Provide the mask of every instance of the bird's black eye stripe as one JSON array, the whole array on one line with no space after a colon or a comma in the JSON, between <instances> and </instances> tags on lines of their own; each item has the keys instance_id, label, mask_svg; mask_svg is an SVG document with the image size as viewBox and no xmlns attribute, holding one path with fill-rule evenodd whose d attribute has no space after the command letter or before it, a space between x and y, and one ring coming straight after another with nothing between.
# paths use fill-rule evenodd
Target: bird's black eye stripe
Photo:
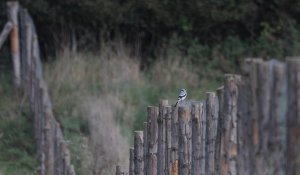
<instances>
[{"instance_id":1,"label":"bird's black eye stripe","mask_svg":"<svg viewBox=\"0 0 300 175\"><path fill-rule=\"evenodd\" d=\"M186 95L179 96L179 98L182 98L186 96L188 94L184 94Z\"/></svg>"}]
</instances>

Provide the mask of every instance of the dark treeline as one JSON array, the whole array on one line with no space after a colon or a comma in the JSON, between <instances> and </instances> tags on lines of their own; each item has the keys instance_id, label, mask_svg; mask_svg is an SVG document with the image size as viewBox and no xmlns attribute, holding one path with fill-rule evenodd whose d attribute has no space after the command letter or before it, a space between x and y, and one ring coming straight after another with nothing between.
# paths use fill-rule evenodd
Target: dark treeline
<instances>
[{"instance_id":1,"label":"dark treeline","mask_svg":"<svg viewBox=\"0 0 300 175\"><path fill-rule=\"evenodd\" d=\"M298 47L297 42L300 37L299 27L300 17L300 1L294 0L272 0L268 1L258 0L187 0L185 1L173 0L55 0L23 0L19 2L25 7L28 8L34 19L37 27L42 47L45 53L53 53L54 49L63 45L71 45L76 46L81 49L98 49L101 43L106 43L115 39L120 39L124 41L139 54L144 58L152 58L163 52L169 48L179 50L181 54L195 54L196 50L201 53L194 56L212 57L214 52L212 48L219 48L218 52L222 52L222 48L233 49L237 46L240 50L246 47L246 50L239 51L236 56L246 55L253 56L259 55L268 56L282 56L295 54L295 47ZM4 11L5 7L4 0L2 0L0 21L1 27L6 19Z\"/></svg>"}]
</instances>

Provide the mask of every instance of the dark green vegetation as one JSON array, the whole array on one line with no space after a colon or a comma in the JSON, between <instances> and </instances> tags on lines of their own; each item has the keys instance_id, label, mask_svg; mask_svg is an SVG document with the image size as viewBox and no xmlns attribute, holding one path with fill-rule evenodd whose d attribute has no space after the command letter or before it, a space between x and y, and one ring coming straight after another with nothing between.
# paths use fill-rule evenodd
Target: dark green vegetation
<instances>
[{"instance_id":1,"label":"dark green vegetation","mask_svg":"<svg viewBox=\"0 0 300 175\"><path fill-rule=\"evenodd\" d=\"M169 51L187 56L197 63L207 65L222 71L227 71L238 66L242 57L249 56L276 57L281 59L288 55L294 55L299 54L300 33L299 29L300 15L300 1L292 0L272 0L268 1L254 0L194 0L182 1L166 0L162 1L156 0L123 1L119 0L87 0L83 1L69 0L64 1L52 0L22 0L21 4L29 9L35 20L44 53L54 53L56 48L53 44L59 47L71 44L76 41L78 48L82 50L91 49L98 49L100 45L112 40L120 39L133 48L132 54L136 54L142 58L142 65L147 65L153 59ZM0 25L6 20L4 0L0 5L1 12Z\"/></svg>"},{"instance_id":2,"label":"dark green vegetation","mask_svg":"<svg viewBox=\"0 0 300 175\"><path fill-rule=\"evenodd\" d=\"M38 162L35 141L34 137L33 118L32 114L29 109L27 101L22 97L15 94L15 91L11 83L12 77L8 75L12 73L1 68L0 75L0 132L0 174L7 175L16 175L20 174L27 175L36 174L38 167ZM20 99L24 102L22 104Z\"/></svg>"}]
</instances>

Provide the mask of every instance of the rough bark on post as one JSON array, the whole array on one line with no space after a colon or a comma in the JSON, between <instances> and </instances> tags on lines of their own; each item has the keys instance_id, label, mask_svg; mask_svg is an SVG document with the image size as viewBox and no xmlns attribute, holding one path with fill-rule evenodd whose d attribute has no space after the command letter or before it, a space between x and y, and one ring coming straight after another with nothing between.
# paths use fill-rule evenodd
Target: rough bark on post
<instances>
[{"instance_id":1,"label":"rough bark on post","mask_svg":"<svg viewBox=\"0 0 300 175\"><path fill-rule=\"evenodd\" d=\"M166 106L168 103L168 101L166 100L161 100L159 107L159 115L157 120L158 126L158 141L157 160L157 174L161 174L161 175L165 174L165 170L166 164L165 166L166 154L166 116L168 111L167 110Z\"/></svg>"},{"instance_id":2,"label":"rough bark on post","mask_svg":"<svg viewBox=\"0 0 300 175\"><path fill-rule=\"evenodd\" d=\"M202 163L203 149L204 143L203 145L202 135L201 133L203 129L203 125L201 119L203 118L204 112L204 103L202 102L198 104L193 104L192 107L191 118L192 116L192 155L191 174L194 175L204 175L205 173L205 166L200 163Z\"/></svg>"},{"instance_id":3,"label":"rough bark on post","mask_svg":"<svg viewBox=\"0 0 300 175\"><path fill-rule=\"evenodd\" d=\"M16 87L19 88L20 86L21 81L20 56L19 40L18 21L19 3L16 1L11 1L7 2L8 13L8 17L10 21L13 24L11 34L11 49L12 57L14 68L14 82Z\"/></svg>"},{"instance_id":4,"label":"rough bark on post","mask_svg":"<svg viewBox=\"0 0 300 175\"><path fill-rule=\"evenodd\" d=\"M25 23L25 29L26 35L25 33L26 39L26 47L24 48L22 48L26 50L26 60L24 60L26 65L26 70L25 68L26 73L25 78L25 86L27 93L29 92L31 79L32 61L32 27L30 23L28 18L29 14L28 14L27 10L23 10Z\"/></svg>"},{"instance_id":5,"label":"rough bark on post","mask_svg":"<svg viewBox=\"0 0 300 175\"><path fill-rule=\"evenodd\" d=\"M260 174L273 175L274 173L273 167L271 164L271 150L269 150L269 146L270 142L269 141L270 137L269 136L271 131L269 131L271 122L270 116L271 92L271 86L273 86L271 70L271 66L266 62L262 62L257 65L257 99L258 121L259 139L258 148L256 154L256 166L255 170L256 170L255 174Z\"/></svg>"},{"instance_id":6,"label":"rough bark on post","mask_svg":"<svg viewBox=\"0 0 300 175\"><path fill-rule=\"evenodd\" d=\"M218 120L216 112L216 94L213 92L207 92L206 107L206 137L207 135L206 144L206 174L211 175L215 175L216 166L215 165L215 156L216 142L215 144L217 134Z\"/></svg>"},{"instance_id":7,"label":"rough bark on post","mask_svg":"<svg viewBox=\"0 0 300 175\"><path fill-rule=\"evenodd\" d=\"M190 166L191 156L189 151L191 146L191 128L190 123L191 111L189 107L181 106L178 109L179 132L179 160L178 164L179 168L179 174L182 175L189 175L190 173Z\"/></svg>"},{"instance_id":8,"label":"rough bark on post","mask_svg":"<svg viewBox=\"0 0 300 175\"><path fill-rule=\"evenodd\" d=\"M221 169L220 174L225 175L233 175L237 174L236 164L237 148L237 105L239 92L238 89L238 85L241 79L242 78L238 75L226 74L225 77L223 109L222 121L221 144Z\"/></svg>"},{"instance_id":9,"label":"rough bark on post","mask_svg":"<svg viewBox=\"0 0 300 175\"><path fill-rule=\"evenodd\" d=\"M147 109L148 114L147 123L147 132L148 143L146 143L144 144L148 144L148 149L149 149L147 154L149 159L148 160L148 165L146 165L147 171L147 175L156 175L157 173L157 143L158 133L157 135L158 129L157 123L158 113L158 107L153 106L149 106Z\"/></svg>"},{"instance_id":10,"label":"rough bark on post","mask_svg":"<svg viewBox=\"0 0 300 175\"><path fill-rule=\"evenodd\" d=\"M271 123L269 131L270 133L269 138L270 136L270 145L271 145L270 149L273 150L270 156L271 163L274 168L274 175L285 175L286 159L285 155L286 151L286 115L285 117L287 104L286 102L287 92L285 87L287 86L286 79L286 71L284 63L278 63L273 66L273 84L271 98Z\"/></svg>"},{"instance_id":11,"label":"rough bark on post","mask_svg":"<svg viewBox=\"0 0 300 175\"><path fill-rule=\"evenodd\" d=\"M299 58L290 58L287 60L288 86L288 101L287 124L287 163L286 174L291 175L293 175L300 174L300 163L299 159L300 151L300 99L300 62Z\"/></svg>"},{"instance_id":12,"label":"rough bark on post","mask_svg":"<svg viewBox=\"0 0 300 175\"><path fill-rule=\"evenodd\" d=\"M45 143L45 132L44 128L45 124L45 113L44 100L43 89L44 83L41 79L39 86L39 92L40 96L39 96L41 104L41 113L40 117L37 121L37 130L34 131L37 132L38 132L40 136L40 142L37 143L40 148L41 152L40 157L41 162L40 164L41 166L40 171L40 175L45 175L46 173L45 166L46 168L45 156L46 156Z\"/></svg>"},{"instance_id":13,"label":"rough bark on post","mask_svg":"<svg viewBox=\"0 0 300 175\"><path fill-rule=\"evenodd\" d=\"M147 169L149 159L148 154L147 154L149 150L148 147L149 146L148 143L148 126L147 122L144 122L143 140L144 142L143 147L144 145L143 150L144 166L144 175L147 175L147 171L148 167Z\"/></svg>"},{"instance_id":14,"label":"rough bark on post","mask_svg":"<svg viewBox=\"0 0 300 175\"><path fill-rule=\"evenodd\" d=\"M130 148L129 151L130 155L129 164L129 175L134 175L134 148Z\"/></svg>"},{"instance_id":15,"label":"rough bark on post","mask_svg":"<svg viewBox=\"0 0 300 175\"><path fill-rule=\"evenodd\" d=\"M178 132L178 108L173 106L172 107L171 127L171 156L172 166L172 170L171 174L173 175L177 175L178 173L178 137L179 139Z\"/></svg>"},{"instance_id":16,"label":"rough bark on post","mask_svg":"<svg viewBox=\"0 0 300 175\"><path fill-rule=\"evenodd\" d=\"M117 165L116 168L116 175L126 175L126 172L125 172L123 167L119 165Z\"/></svg>"},{"instance_id":17,"label":"rough bark on post","mask_svg":"<svg viewBox=\"0 0 300 175\"><path fill-rule=\"evenodd\" d=\"M11 23L10 21L6 23L0 35L0 50L3 44L7 38L7 37L11 31L13 27L12 21Z\"/></svg>"},{"instance_id":18,"label":"rough bark on post","mask_svg":"<svg viewBox=\"0 0 300 175\"><path fill-rule=\"evenodd\" d=\"M249 58L244 61L243 68L243 81L240 82L239 89L240 93L238 99L238 144L237 167L238 174L250 175L254 174L255 164L255 155L257 148L259 140L257 110L257 90L256 92L257 86L257 64L263 61L259 59L251 59Z\"/></svg>"},{"instance_id":19,"label":"rough bark on post","mask_svg":"<svg viewBox=\"0 0 300 175\"><path fill-rule=\"evenodd\" d=\"M143 131L135 131L134 134L134 171L135 175L143 175L143 165L144 167L143 158Z\"/></svg>"},{"instance_id":20,"label":"rough bark on post","mask_svg":"<svg viewBox=\"0 0 300 175\"><path fill-rule=\"evenodd\" d=\"M221 174L221 162L222 158L221 155L225 153L222 153L221 151L223 146L221 140L222 140L221 137L223 130L222 131L223 124L223 120L224 102L224 86L220 86L216 91L217 96L218 100L218 120L217 135L216 142L220 144L217 144L215 156L216 172L217 175Z\"/></svg>"},{"instance_id":21,"label":"rough bark on post","mask_svg":"<svg viewBox=\"0 0 300 175\"><path fill-rule=\"evenodd\" d=\"M172 111L172 107L170 106L167 107L166 124L166 174L171 175L172 171L172 140L171 142L172 136L171 134L172 130L171 125Z\"/></svg>"}]
</instances>

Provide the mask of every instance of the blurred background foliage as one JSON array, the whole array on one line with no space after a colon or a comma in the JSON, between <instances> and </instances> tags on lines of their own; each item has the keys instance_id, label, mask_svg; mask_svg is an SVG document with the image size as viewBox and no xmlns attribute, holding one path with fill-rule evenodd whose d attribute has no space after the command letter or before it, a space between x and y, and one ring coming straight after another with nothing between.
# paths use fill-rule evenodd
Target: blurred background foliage
<instances>
[{"instance_id":1,"label":"blurred background foliage","mask_svg":"<svg viewBox=\"0 0 300 175\"><path fill-rule=\"evenodd\" d=\"M119 38L132 48L132 54L142 59L142 66L147 66L154 59L168 51L173 53L187 55L194 61L204 63L219 56L219 52L224 53L224 57L230 61L222 64L222 71L234 68L239 62L240 57L250 56L275 57L282 58L287 55L298 55L300 35L299 27L300 17L300 1L294 0L272 0L268 1L258 0L190 0L186 1L168 0L81 0L20 0L22 5L30 10L37 26L42 48L44 54L54 54L57 48L65 46L76 47L80 50L98 50L102 44ZM1 7L0 25L6 20L5 13L5 4L3 0Z\"/></svg>"}]
</instances>

